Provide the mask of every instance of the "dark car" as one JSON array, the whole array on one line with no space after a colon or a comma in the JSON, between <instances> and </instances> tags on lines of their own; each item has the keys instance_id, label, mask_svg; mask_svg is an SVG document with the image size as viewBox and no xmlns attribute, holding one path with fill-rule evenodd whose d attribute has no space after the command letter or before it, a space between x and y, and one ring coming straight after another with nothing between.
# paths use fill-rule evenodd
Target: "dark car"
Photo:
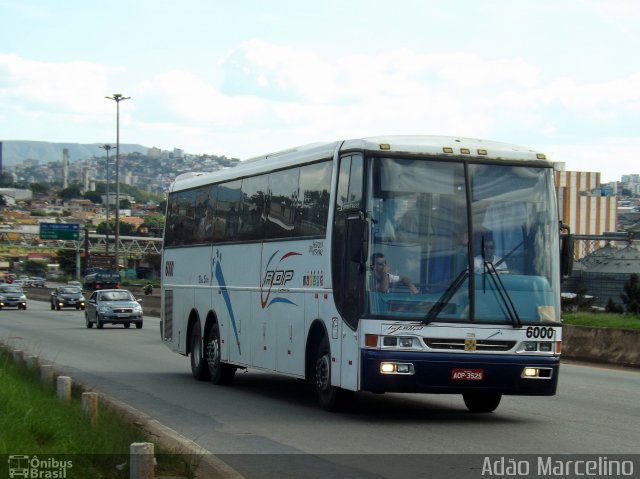
<instances>
[{"instance_id":1,"label":"dark car","mask_svg":"<svg viewBox=\"0 0 640 479\"><path fill-rule=\"evenodd\" d=\"M58 286L51 294L51 300L50 302L52 310L56 309L59 310L64 307L74 307L76 310L85 309L85 299L80 288L76 286Z\"/></svg>"},{"instance_id":2,"label":"dark car","mask_svg":"<svg viewBox=\"0 0 640 479\"><path fill-rule=\"evenodd\" d=\"M27 308L27 298L21 286L12 284L4 284L0 286L0 309L8 307L15 307L26 310Z\"/></svg>"},{"instance_id":3,"label":"dark car","mask_svg":"<svg viewBox=\"0 0 640 479\"><path fill-rule=\"evenodd\" d=\"M129 328L133 322L139 330L143 325L143 311L138 301L128 290L121 289L95 290L91 295L87 301L85 313L86 327L91 329L95 323L98 329L102 329L103 325L108 323L113 324L123 324L125 328Z\"/></svg>"}]
</instances>

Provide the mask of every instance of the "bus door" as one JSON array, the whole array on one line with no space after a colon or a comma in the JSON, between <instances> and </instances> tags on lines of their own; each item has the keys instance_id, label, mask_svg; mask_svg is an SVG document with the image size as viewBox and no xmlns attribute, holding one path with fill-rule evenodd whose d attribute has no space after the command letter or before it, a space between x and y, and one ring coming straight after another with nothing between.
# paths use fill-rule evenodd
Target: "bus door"
<instances>
[{"instance_id":1,"label":"bus door","mask_svg":"<svg viewBox=\"0 0 640 479\"><path fill-rule=\"evenodd\" d=\"M252 332L253 364L258 367L294 374L304 375L304 344L305 296L302 291L305 255L305 245L297 242L275 242L263 244L259 299L253 303Z\"/></svg>"}]
</instances>

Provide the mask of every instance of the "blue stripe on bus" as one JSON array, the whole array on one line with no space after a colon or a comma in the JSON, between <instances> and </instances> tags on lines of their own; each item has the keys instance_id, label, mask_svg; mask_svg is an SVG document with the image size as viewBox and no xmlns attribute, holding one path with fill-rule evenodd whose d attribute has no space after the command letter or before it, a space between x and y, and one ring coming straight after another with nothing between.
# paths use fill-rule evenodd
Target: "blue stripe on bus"
<instances>
[{"instance_id":1,"label":"blue stripe on bus","mask_svg":"<svg viewBox=\"0 0 640 479\"><path fill-rule=\"evenodd\" d=\"M222 294L230 317L236 339L236 343L238 348L239 353L241 354L241 350L239 338L234 314L229 295L227 290L226 285L222 271L219 261L215 262L215 276L221 289Z\"/></svg>"}]
</instances>

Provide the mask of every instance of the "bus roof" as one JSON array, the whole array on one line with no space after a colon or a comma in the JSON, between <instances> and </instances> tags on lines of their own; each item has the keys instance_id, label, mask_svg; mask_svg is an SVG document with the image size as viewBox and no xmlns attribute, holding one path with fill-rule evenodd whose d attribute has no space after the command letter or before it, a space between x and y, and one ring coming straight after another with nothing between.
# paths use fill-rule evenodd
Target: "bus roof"
<instances>
[{"instance_id":1,"label":"bus roof","mask_svg":"<svg viewBox=\"0 0 640 479\"><path fill-rule=\"evenodd\" d=\"M177 177L170 189L172 191L187 189L210 183L226 181L323 159L332 159L338 147L341 152L352 151L368 151L416 154L431 156L459 158L464 157L494 160L529 161L540 163L545 163L546 155L526 147L500 142L469 138L440 136L416 135L392 135L390 136L379 136L341 141L308 144L247 159L243 161L237 166L207 173L199 172L186 173ZM548 162L550 168L553 164Z\"/></svg>"}]
</instances>

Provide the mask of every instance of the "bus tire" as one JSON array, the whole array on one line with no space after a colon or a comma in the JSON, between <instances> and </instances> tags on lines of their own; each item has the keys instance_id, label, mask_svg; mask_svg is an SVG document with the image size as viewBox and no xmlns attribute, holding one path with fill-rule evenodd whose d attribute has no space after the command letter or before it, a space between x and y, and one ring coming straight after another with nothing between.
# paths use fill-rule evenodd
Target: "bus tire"
<instances>
[{"instance_id":1,"label":"bus tire","mask_svg":"<svg viewBox=\"0 0 640 479\"><path fill-rule=\"evenodd\" d=\"M463 398L466 406L470 412L477 413L489 413L494 411L499 405L502 396L499 394L463 394Z\"/></svg>"},{"instance_id":2,"label":"bus tire","mask_svg":"<svg viewBox=\"0 0 640 479\"><path fill-rule=\"evenodd\" d=\"M202 381L210 379L208 365L203 353L201 327L200 322L196 321L192 327L190 336L191 338L190 343L190 364L193 377L197 380Z\"/></svg>"},{"instance_id":3,"label":"bus tire","mask_svg":"<svg viewBox=\"0 0 640 479\"><path fill-rule=\"evenodd\" d=\"M318 350L315 369L315 375L317 392L320 405L323 410L334 412L343 411L348 409L353 399L354 393L339 387L331 385L331 361L329 343L325 335L320 343Z\"/></svg>"},{"instance_id":4,"label":"bus tire","mask_svg":"<svg viewBox=\"0 0 640 479\"><path fill-rule=\"evenodd\" d=\"M205 351L206 357L206 362L211 382L217 385L230 385L233 381L236 369L236 367L232 365L221 362L221 348L219 327L216 322L212 322L208 332Z\"/></svg>"}]
</instances>

